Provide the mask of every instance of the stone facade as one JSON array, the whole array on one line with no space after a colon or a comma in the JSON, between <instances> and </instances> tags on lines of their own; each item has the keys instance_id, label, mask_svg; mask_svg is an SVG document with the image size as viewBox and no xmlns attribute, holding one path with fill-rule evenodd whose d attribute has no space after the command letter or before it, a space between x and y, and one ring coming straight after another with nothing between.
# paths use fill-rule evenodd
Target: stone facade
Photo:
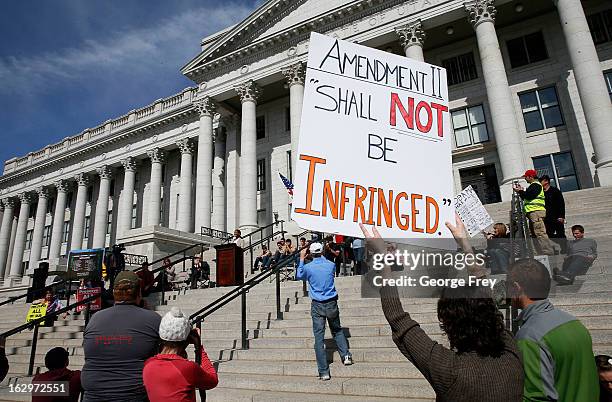
<instances>
[{"instance_id":1,"label":"stone facade","mask_svg":"<svg viewBox=\"0 0 612 402\"><path fill-rule=\"evenodd\" d=\"M183 67L182 72L197 85L22 157L6 161L0 181L0 276L6 288L18 284L43 259L59 266L69 250L125 242L129 251L155 255L198 240L201 226L229 232L238 227L248 231L271 222L275 216L288 222L289 198L276 172L291 178L295 168L309 33L315 31L446 67L449 75L449 94L456 140L453 156L456 191L472 183L487 203L509 198L509 186L525 169L535 167L557 179L562 189L612 185L612 109L609 96L612 72L612 27L599 25L595 42L587 25L597 14L611 11L605 0L545 0L534 2L479 0L352 0L269 0L238 25L203 40L201 53Z\"/></svg>"}]
</instances>

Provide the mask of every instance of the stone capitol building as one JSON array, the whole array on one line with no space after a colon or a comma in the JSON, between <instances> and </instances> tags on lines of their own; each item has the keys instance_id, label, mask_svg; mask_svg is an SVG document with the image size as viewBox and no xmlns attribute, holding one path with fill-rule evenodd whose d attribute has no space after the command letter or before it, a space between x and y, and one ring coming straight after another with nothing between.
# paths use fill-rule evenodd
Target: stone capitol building
<instances>
[{"instance_id":1,"label":"stone capitol building","mask_svg":"<svg viewBox=\"0 0 612 402\"><path fill-rule=\"evenodd\" d=\"M0 182L0 279L5 289L28 286L31 272L42 261L48 261L52 271L65 264L69 250L102 247L124 242L129 253L147 255L150 260L200 241L202 227L231 232L238 227L245 233L279 219L289 223L290 199L277 173L292 179L295 169L309 35L313 31L441 66L447 70L454 141L452 159L456 192L471 184L485 204L509 200L511 183L529 167L549 176L563 192L612 184L612 2L603 0L268 0L241 22L201 40L201 52L183 66L180 72L193 81L194 86L69 136L62 141L5 162ZM288 223L285 227L296 233L299 229Z\"/></svg>"}]
</instances>

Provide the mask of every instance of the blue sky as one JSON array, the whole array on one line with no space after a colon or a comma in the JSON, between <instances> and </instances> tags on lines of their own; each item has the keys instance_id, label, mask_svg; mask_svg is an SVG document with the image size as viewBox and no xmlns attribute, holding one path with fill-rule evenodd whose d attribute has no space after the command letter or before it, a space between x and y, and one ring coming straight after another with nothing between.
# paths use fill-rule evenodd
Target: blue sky
<instances>
[{"instance_id":1,"label":"blue sky","mask_svg":"<svg viewBox=\"0 0 612 402\"><path fill-rule=\"evenodd\" d=\"M259 5L263 0L52 0L17 0L4 2L0 19L0 161L24 155L107 120L196 84L182 76L179 69L200 51L199 45L202 38L240 21Z\"/></svg>"}]
</instances>

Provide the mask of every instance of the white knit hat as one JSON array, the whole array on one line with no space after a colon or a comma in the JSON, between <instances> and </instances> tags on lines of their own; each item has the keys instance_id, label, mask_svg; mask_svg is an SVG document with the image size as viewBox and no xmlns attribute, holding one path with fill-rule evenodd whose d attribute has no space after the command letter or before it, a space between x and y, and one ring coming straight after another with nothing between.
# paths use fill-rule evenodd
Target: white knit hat
<instances>
[{"instance_id":1,"label":"white knit hat","mask_svg":"<svg viewBox=\"0 0 612 402\"><path fill-rule=\"evenodd\" d=\"M160 323L159 331L159 335L162 340L169 341L182 341L186 340L191 330L191 326L188 319L178 307L172 307L172 309L163 316Z\"/></svg>"}]
</instances>

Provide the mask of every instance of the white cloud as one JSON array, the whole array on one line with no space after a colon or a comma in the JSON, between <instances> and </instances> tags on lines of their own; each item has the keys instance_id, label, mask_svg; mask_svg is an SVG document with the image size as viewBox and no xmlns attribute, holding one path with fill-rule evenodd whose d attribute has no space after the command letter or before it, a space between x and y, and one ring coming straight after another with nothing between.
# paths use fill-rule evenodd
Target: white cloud
<instances>
[{"instance_id":1,"label":"white cloud","mask_svg":"<svg viewBox=\"0 0 612 402\"><path fill-rule=\"evenodd\" d=\"M9 94L25 96L38 94L48 89L67 84L88 85L84 80L91 77L92 73L112 74L117 73L128 79L135 74L142 78L161 78L156 74L162 64L171 64L178 75L181 66L195 56L199 50L199 39L237 22L252 10L244 5L228 2L224 5L190 10L161 21L157 26L145 29L137 29L115 33L106 38L85 41L74 47L27 57L5 57L0 59L0 96Z\"/></svg>"}]
</instances>

